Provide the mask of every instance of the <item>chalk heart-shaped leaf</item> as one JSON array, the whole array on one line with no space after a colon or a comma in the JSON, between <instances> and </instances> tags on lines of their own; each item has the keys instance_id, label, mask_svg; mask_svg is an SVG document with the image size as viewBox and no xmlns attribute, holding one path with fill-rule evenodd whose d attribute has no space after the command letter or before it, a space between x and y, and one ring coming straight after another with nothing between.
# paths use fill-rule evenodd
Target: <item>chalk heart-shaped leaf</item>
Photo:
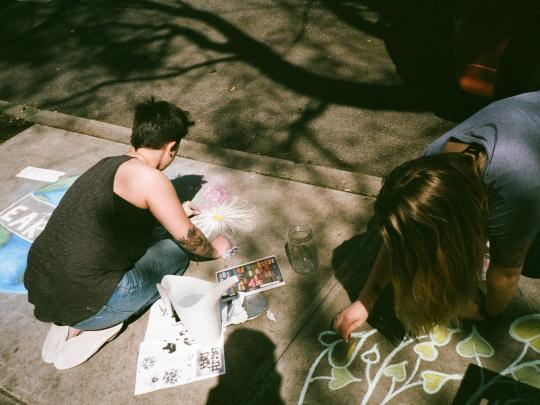
<instances>
[{"instance_id":1,"label":"chalk heart-shaped leaf","mask_svg":"<svg viewBox=\"0 0 540 405\"><path fill-rule=\"evenodd\" d=\"M483 338L478 332L476 328L473 325L473 329L468 337L461 341L456 345L456 349L459 355L466 358L471 358L476 356L483 357L489 357L493 356L495 352L493 348L488 341Z\"/></svg>"},{"instance_id":2,"label":"chalk heart-shaped leaf","mask_svg":"<svg viewBox=\"0 0 540 405\"><path fill-rule=\"evenodd\" d=\"M529 344L534 350L540 353L540 314L532 314L517 319L510 325L509 332L512 338L519 341Z\"/></svg>"},{"instance_id":3,"label":"chalk heart-shaped leaf","mask_svg":"<svg viewBox=\"0 0 540 405\"><path fill-rule=\"evenodd\" d=\"M515 379L519 381L532 386L536 388L540 389L540 371L537 367L533 366L525 366L513 371L512 373Z\"/></svg>"},{"instance_id":4,"label":"chalk heart-shaped leaf","mask_svg":"<svg viewBox=\"0 0 540 405\"><path fill-rule=\"evenodd\" d=\"M344 387L349 384L353 382L360 381L351 374L347 368L332 368L331 374L332 378L329 382L328 385L331 390L337 390Z\"/></svg>"},{"instance_id":5,"label":"chalk heart-shaped leaf","mask_svg":"<svg viewBox=\"0 0 540 405\"><path fill-rule=\"evenodd\" d=\"M374 364L379 362L380 358L380 354L376 344L371 348L371 349L363 353L362 353L361 357L364 362L370 364Z\"/></svg>"},{"instance_id":6,"label":"chalk heart-shaped leaf","mask_svg":"<svg viewBox=\"0 0 540 405\"><path fill-rule=\"evenodd\" d=\"M421 373L421 377L423 380L423 388L426 393L430 394L434 394L438 392L447 381L451 379L456 379L460 377L455 375L450 375L430 370L428 370Z\"/></svg>"},{"instance_id":7,"label":"chalk heart-shaped leaf","mask_svg":"<svg viewBox=\"0 0 540 405\"><path fill-rule=\"evenodd\" d=\"M357 353L356 349L361 340L352 338L349 342L340 341L335 344L331 352L332 362L333 362L332 366L343 367L348 365L353 361L352 357Z\"/></svg>"},{"instance_id":8,"label":"chalk heart-shaped leaf","mask_svg":"<svg viewBox=\"0 0 540 405\"><path fill-rule=\"evenodd\" d=\"M383 375L387 376L385 377L393 378L396 382L400 382L404 381L407 375L406 369L405 367L407 363L407 361L403 361L403 362L387 366L383 371Z\"/></svg>"},{"instance_id":9,"label":"chalk heart-shaped leaf","mask_svg":"<svg viewBox=\"0 0 540 405\"><path fill-rule=\"evenodd\" d=\"M438 352L433 343L434 342L421 342L423 343L419 343L414 346L414 350L419 356L422 360L429 361L433 361L437 358L438 354Z\"/></svg>"},{"instance_id":10,"label":"chalk heart-shaped leaf","mask_svg":"<svg viewBox=\"0 0 540 405\"><path fill-rule=\"evenodd\" d=\"M450 329L444 326L440 326L438 325L433 328L429 335L433 343L437 346L443 346L447 345L450 341L452 336L456 331L455 329Z\"/></svg>"},{"instance_id":11,"label":"chalk heart-shaped leaf","mask_svg":"<svg viewBox=\"0 0 540 405\"><path fill-rule=\"evenodd\" d=\"M319 341L323 346L328 347L332 346L336 341L341 340L341 338L336 332L332 331L323 331L319 336Z\"/></svg>"}]
</instances>

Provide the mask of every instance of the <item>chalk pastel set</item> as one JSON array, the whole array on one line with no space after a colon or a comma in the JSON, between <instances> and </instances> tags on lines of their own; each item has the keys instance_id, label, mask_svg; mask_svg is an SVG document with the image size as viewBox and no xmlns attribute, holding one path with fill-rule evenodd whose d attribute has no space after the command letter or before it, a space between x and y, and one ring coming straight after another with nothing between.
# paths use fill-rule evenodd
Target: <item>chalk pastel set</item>
<instances>
[{"instance_id":1,"label":"chalk pastel set","mask_svg":"<svg viewBox=\"0 0 540 405\"><path fill-rule=\"evenodd\" d=\"M217 280L219 282L233 276L237 276L239 280L237 284L225 292L222 297L224 301L232 299L239 291L244 292L248 295L284 285L285 281L275 256L271 256L230 268L222 270L216 273Z\"/></svg>"}]
</instances>

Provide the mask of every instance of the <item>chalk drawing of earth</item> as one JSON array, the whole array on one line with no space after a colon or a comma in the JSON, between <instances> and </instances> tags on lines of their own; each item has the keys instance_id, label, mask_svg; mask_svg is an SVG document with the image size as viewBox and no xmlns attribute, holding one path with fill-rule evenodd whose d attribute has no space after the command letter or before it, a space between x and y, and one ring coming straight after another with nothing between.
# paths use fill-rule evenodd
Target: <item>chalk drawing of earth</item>
<instances>
[{"instance_id":1,"label":"chalk drawing of earth","mask_svg":"<svg viewBox=\"0 0 540 405\"><path fill-rule=\"evenodd\" d=\"M18 235L16 230L11 229L0 221L0 293L8 293L23 294L28 293L24 287L23 282L24 271L26 267L27 255L33 239L24 238L24 234ZM38 205L42 203L41 211L53 211L67 190L75 180L77 176L72 176L42 188L21 199L18 203L24 201L32 200L34 205ZM35 238L40 233L35 233Z\"/></svg>"}]
</instances>

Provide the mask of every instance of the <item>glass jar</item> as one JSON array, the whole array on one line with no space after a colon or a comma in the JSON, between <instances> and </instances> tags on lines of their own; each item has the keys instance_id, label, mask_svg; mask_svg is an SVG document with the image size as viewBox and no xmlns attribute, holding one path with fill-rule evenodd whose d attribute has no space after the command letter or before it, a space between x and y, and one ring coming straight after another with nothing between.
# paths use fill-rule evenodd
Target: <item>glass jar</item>
<instances>
[{"instance_id":1,"label":"glass jar","mask_svg":"<svg viewBox=\"0 0 540 405\"><path fill-rule=\"evenodd\" d=\"M300 273L308 273L316 270L319 266L318 253L313 236L313 232L310 227L298 225L290 228L288 232L288 239L287 248L289 259L294 270Z\"/></svg>"}]
</instances>

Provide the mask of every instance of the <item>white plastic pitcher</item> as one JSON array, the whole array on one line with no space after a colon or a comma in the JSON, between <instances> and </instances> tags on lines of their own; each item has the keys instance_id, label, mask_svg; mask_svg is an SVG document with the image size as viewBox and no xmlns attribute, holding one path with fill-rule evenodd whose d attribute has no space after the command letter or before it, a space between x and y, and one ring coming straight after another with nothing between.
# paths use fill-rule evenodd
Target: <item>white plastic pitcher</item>
<instances>
[{"instance_id":1,"label":"white plastic pitcher","mask_svg":"<svg viewBox=\"0 0 540 405\"><path fill-rule=\"evenodd\" d=\"M228 278L218 283L209 282L196 278L185 276L168 275L163 277L161 284L156 284L162 299L167 306L172 306L193 339L204 347L208 347L217 344L221 336L222 329L221 312L219 306L219 302L220 298L224 292L238 282L238 278L236 276Z\"/></svg>"}]
</instances>

